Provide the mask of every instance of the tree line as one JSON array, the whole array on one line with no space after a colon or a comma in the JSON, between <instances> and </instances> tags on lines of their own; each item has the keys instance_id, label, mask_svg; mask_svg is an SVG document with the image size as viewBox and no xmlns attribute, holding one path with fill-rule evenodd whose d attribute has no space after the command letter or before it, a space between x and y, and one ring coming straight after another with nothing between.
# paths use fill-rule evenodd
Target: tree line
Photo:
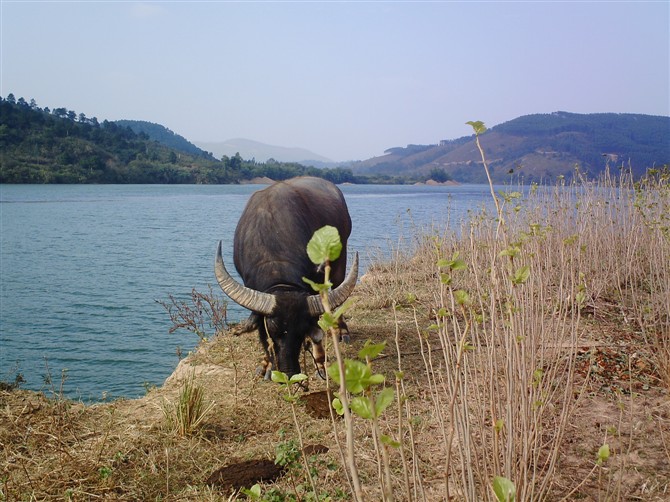
<instances>
[{"instance_id":1,"label":"tree line","mask_svg":"<svg viewBox=\"0 0 670 502\"><path fill-rule=\"evenodd\" d=\"M0 158L0 183L82 183L175 184L229 184L260 177L282 180L301 175L317 176L338 183L399 183L413 181L399 177L373 176L356 176L350 169L341 167L326 169L270 160L263 163L244 159L238 154L217 159L207 152L195 153L181 151L151 139L143 132L137 133L128 127L63 108L40 108L33 98L28 101L8 93L6 98L0 97L0 144L3 154Z\"/></svg>"}]
</instances>

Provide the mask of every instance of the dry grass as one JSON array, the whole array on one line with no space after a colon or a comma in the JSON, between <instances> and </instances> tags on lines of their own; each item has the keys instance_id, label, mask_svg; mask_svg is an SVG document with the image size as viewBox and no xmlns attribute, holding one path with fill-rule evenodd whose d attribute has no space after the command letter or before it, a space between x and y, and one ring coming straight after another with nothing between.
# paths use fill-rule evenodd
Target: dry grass
<instances>
[{"instance_id":1,"label":"dry grass","mask_svg":"<svg viewBox=\"0 0 670 502\"><path fill-rule=\"evenodd\" d=\"M209 412L214 406L216 402L205 403L205 390L202 384L194 382L195 370L192 370L188 378L182 382L180 391L176 400L172 401L165 400L162 405L162 409L164 416L167 430L180 436L186 436L197 430L203 422Z\"/></svg>"},{"instance_id":2,"label":"dry grass","mask_svg":"<svg viewBox=\"0 0 670 502\"><path fill-rule=\"evenodd\" d=\"M505 225L501 230L492 215L478 214L456 231L431 228L411 251L392 250L392 259L374 263L356 290L356 304L348 319L354 342L342 349L353 358L366 340L387 341L386 350L372 363L403 399L382 414L379 429L403 447L388 449L391 485L396 500L496 500L490 487L494 475L514 480L518 500L670 500L670 248L668 179L659 176L632 189L625 178L536 191L531 197L504 202ZM282 398L279 387L253 377L261 352L254 336L230 337L223 331L183 361L165 385L136 400L123 400L89 406L22 390L0 390L0 500L227 500L240 496L207 482L218 469L239 460L270 459L298 437L291 407ZM343 421L314 418L302 404L295 409L304 445L327 445L328 452L308 455L318 495L336 500L351 500L348 469L336 443L344 444ZM382 464L369 421L355 420L356 457L365 500L382 500ZM190 377L193 384L206 390L201 403L216 403L189 435L182 436L166 428L163 402L176 403ZM299 461L275 482L260 483L265 500L313 500L312 487ZM612 457L597 466L596 451L607 442ZM528 265L529 276L516 284L509 278ZM311 391L324 389L324 382L310 380ZM465 267L449 264L457 251Z\"/></svg>"}]
</instances>

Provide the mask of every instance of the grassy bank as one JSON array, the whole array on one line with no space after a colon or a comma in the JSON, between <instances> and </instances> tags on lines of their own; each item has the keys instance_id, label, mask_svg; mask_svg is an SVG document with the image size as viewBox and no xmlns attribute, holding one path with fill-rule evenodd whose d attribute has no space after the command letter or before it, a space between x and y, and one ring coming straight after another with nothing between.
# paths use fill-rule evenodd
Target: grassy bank
<instances>
[{"instance_id":1,"label":"grassy bank","mask_svg":"<svg viewBox=\"0 0 670 502\"><path fill-rule=\"evenodd\" d=\"M431 228L408 237L413 246L391 250L391 259L377 260L357 287L349 321L353 344L341 347L347 358L356 359L367 340L387 345L368 362L374 373L384 375L394 399L368 420L356 416L352 425L354 463L347 459L345 422L327 412L319 415L306 401L327 385L315 377L294 407L284 399L288 391L253 376L261 351L254 336L234 337L225 329L186 358L165 385L138 399L85 406L60 398L57 383L49 396L10 388L0 392L0 500L225 500L247 497L229 488L242 479L248 489L257 481L243 478L246 467L229 480L221 469L241 462L268 460L283 464L274 481L263 481L247 496L267 500L350 500L357 495L352 479L358 477L363 500L499 500L514 492L516 500L668 500L670 489L670 181L666 171L652 173L636 185L624 174L569 186L535 187L525 197L513 190L496 195L499 204L496 213L476 212L458 228ZM177 408L195 411L195 400L201 403L199 422L190 427L175 427ZM359 396L380 403L382 386L373 385ZM301 363L311 374L310 361Z\"/></svg>"}]
</instances>

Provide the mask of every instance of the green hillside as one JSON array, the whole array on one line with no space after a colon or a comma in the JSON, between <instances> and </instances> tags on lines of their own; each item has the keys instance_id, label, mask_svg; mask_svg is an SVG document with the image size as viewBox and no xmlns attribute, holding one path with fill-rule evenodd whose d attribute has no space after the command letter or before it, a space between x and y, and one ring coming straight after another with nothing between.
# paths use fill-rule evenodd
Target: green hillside
<instances>
[{"instance_id":1,"label":"green hillside","mask_svg":"<svg viewBox=\"0 0 670 502\"><path fill-rule=\"evenodd\" d=\"M151 139L171 148L188 154L205 157L209 157L214 160L213 156L209 153L199 148L180 135L161 125L146 121L132 120L118 120L114 122L121 127L128 127L136 133L140 134L144 133Z\"/></svg>"},{"instance_id":2,"label":"green hillside","mask_svg":"<svg viewBox=\"0 0 670 502\"><path fill-rule=\"evenodd\" d=\"M185 151L183 142L167 129L154 124L138 132L122 123L103 121L63 108L40 108L34 100L16 99L12 93L0 99L0 183L195 183L200 184L223 183L235 183L260 177L281 180L300 175L319 176L338 183L356 181L350 169L319 169L298 164L276 162L260 163L242 159L239 154L218 160L202 150Z\"/></svg>"}]
</instances>

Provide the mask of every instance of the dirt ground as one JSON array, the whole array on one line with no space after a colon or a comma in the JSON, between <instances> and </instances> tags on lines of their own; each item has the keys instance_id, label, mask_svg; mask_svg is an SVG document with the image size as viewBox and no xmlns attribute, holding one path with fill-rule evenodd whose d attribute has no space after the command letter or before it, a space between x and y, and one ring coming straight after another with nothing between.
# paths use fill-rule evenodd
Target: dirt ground
<instances>
[{"instance_id":1,"label":"dirt ground","mask_svg":"<svg viewBox=\"0 0 670 502\"><path fill-rule=\"evenodd\" d=\"M615 317L611 309L604 308L602 312L592 315L587 321L588 335L578 353L578 373L587 381L584 396L570 423L571 432L565 440L565 450L557 478L557 486L573 486L590 468L586 461L605 441L609 444L612 456L599 476L589 480L572 498L592 500L626 500L663 501L670 500L670 393L653 366L648 346L638 333Z\"/></svg>"},{"instance_id":2,"label":"dirt ground","mask_svg":"<svg viewBox=\"0 0 670 502\"><path fill-rule=\"evenodd\" d=\"M150 391L144 398L87 405L5 386L0 392L0 500L228 500L241 495L234 490L260 482L266 500L308 500L309 484L301 467L302 455L309 460L322 499L351 500L338 442L343 440L341 420L335 418L336 436L323 382L311 377L310 388L295 407L305 449L284 466L274 463L282 449L295 448L296 429L290 405L283 398L278 385L257 378L254 371L262 353L254 335L232 337L222 333L183 360L162 387ZM554 478L554 500L604 500L655 501L670 500L670 395L652 362L650 349L630 325L624 321L613 306L604 305L585 318L585 334L578 356L579 385L586 385L580 402L571 420ZM422 408L422 364L413 317L402 313L396 321L390 306L371 310L363 306L354 310L349 320L354 343L344 348L347 357L353 357L367 339L388 342L387 348L376 362L376 370L392 376L398 360L394 339L398 336L403 367L412 369L406 379L417 416L428 416L431 410ZM165 429L164 403L175 399L185 379L193 372L214 407L196 433L182 438ZM444 500L443 480L439 466L443 459L433 457L430 452L438 449L423 443L418 455L427 500ZM367 499L379 500L380 494L375 486L376 466L370 458L361 459ZM593 473L595 453L605 440L611 447L611 459ZM372 447L368 429L358 431L363 457ZM427 427L417 431L423 441L430 441ZM400 474L394 471L395 481L401 485ZM302 368L312 368L305 358Z\"/></svg>"}]
</instances>

